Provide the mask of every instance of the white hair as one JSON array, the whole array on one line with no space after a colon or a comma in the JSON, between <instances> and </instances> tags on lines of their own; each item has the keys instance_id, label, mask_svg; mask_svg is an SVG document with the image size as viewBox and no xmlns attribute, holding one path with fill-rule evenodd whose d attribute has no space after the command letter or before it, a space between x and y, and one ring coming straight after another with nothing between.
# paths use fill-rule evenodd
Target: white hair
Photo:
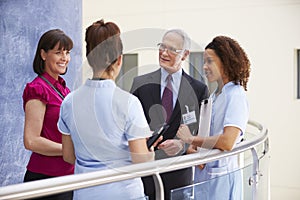
<instances>
[{"instance_id":1,"label":"white hair","mask_svg":"<svg viewBox=\"0 0 300 200\"><path fill-rule=\"evenodd\" d=\"M191 46L191 40L189 36L188 36L186 32L181 29L171 29L169 30L165 33L163 37L164 37L169 33L175 33L179 35L183 38L183 48L186 50L190 50Z\"/></svg>"}]
</instances>

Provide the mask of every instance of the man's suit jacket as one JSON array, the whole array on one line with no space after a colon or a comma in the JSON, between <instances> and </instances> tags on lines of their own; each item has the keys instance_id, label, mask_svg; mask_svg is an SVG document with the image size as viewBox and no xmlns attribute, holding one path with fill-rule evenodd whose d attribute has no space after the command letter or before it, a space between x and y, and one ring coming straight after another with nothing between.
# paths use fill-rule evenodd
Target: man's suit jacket
<instances>
[{"instance_id":1,"label":"man's suit jacket","mask_svg":"<svg viewBox=\"0 0 300 200\"><path fill-rule=\"evenodd\" d=\"M186 105L190 112L195 111L197 122L189 125L189 127L192 133L197 134L198 127L199 121L199 114L201 101L208 98L209 94L207 86L203 83L193 78L187 74L182 70L182 77L181 81L177 100L170 119L168 123L170 125L169 127L163 136L163 141L175 138L177 131L179 127L183 122L182 117L183 114L187 113ZM161 101L161 68L151 73L139 76L134 78L133 84L131 89L131 93L138 97L143 107L144 112L149 125L150 125L151 130L155 130L161 126L165 121L162 108ZM156 151L156 159L168 157L164 152L159 152L160 155L157 155L159 151Z\"/></svg>"},{"instance_id":2,"label":"man's suit jacket","mask_svg":"<svg viewBox=\"0 0 300 200\"><path fill-rule=\"evenodd\" d=\"M197 119L197 123L192 124L189 126L191 131L196 134L198 129L199 119L200 104L202 100L208 98L209 94L208 89L205 84L189 76L183 71L177 100L171 117L168 123L170 125L163 137L163 141L175 138L178 129L181 123L183 123L182 114L186 113L186 106L188 106L189 112L194 111ZM155 130L165 123L165 118L163 114L161 99L161 69L148 74L136 77L133 82L131 93L138 97L143 107L144 113L151 129ZM183 169L160 174L164 185L164 189L165 199L168 200L171 198L171 190L177 188L183 187L192 184L192 168ZM155 200L155 185L152 176L148 176L146 177L142 177L145 193L149 198L149 200ZM155 153L156 159L160 159L168 157L163 150L156 150ZM181 152L185 154L185 151ZM183 195L181 199L184 199Z\"/></svg>"}]
</instances>

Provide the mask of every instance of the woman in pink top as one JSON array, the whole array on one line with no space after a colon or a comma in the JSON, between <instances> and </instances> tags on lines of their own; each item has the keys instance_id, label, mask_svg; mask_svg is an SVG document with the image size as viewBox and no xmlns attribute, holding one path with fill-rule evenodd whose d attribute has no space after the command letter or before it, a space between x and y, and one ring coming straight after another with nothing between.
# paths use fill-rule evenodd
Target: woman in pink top
<instances>
[{"instance_id":1,"label":"woman in pink top","mask_svg":"<svg viewBox=\"0 0 300 200\"><path fill-rule=\"evenodd\" d=\"M23 95L23 105L25 113L24 138L24 145L26 149L32 151L31 157L27 166L27 170L24 178L24 182L37 180L66 175L73 174L74 166L64 161L62 157L62 136L57 127L60 107L63 99L70 91L65 82L60 76L66 73L68 64L70 60L70 51L73 47L73 42L64 32L58 29L50 30L43 34L39 41L33 64L33 70L38 76L31 82L26 85ZM73 192L68 192L60 194L45 197L39 199L64 199L62 200L72 199Z\"/></svg>"}]
</instances>

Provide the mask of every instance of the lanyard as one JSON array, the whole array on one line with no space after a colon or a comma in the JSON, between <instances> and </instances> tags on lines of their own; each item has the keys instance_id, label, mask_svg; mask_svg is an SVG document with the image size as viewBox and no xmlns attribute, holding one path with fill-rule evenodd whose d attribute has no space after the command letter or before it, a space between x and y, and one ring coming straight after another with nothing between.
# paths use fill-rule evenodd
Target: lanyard
<instances>
[{"instance_id":1,"label":"lanyard","mask_svg":"<svg viewBox=\"0 0 300 200\"><path fill-rule=\"evenodd\" d=\"M56 93L60 96L62 100L64 100L64 96L61 94L62 93L58 91L45 77L41 75L38 76L43 79L48 85L56 91Z\"/></svg>"}]
</instances>

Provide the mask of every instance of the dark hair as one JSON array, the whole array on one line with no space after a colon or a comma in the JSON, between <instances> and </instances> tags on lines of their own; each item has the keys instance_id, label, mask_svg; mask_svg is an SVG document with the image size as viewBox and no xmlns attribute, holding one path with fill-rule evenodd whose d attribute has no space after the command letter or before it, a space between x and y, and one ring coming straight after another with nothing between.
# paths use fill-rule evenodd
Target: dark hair
<instances>
[{"instance_id":1,"label":"dark hair","mask_svg":"<svg viewBox=\"0 0 300 200\"><path fill-rule=\"evenodd\" d=\"M220 59L223 65L223 69L224 73L229 79L229 81L233 81L235 84L239 84L243 86L246 92L247 90L247 83L249 78L250 72L250 62L247 56L247 55L241 46L235 40L225 36L217 36L204 48L206 49L210 49L214 50L217 55Z\"/></svg>"},{"instance_id":2,"label":"dark hair","mask_svg":"<svg viewBox=\"0 0 300 200\"><path fill-rule=\"evenodd\" d=\"M41 57L41 52L42 48L45 52L47 52L52 49L58 44L59 44L59 49L67 50L71 50L73 47L73 42L70 37L65 34L64 32L59 29L54 29L46 32L42 35L39 41L33 63L33 71L39 75L43 73L44 73L45 66L45 62Z\"/></svg>"},{"instance_id":3,"label":"dark hair","mask_svg":"<svg viewBox=\"0 0 300 200\"><path fill-rule=\"evenodd\" d=\"M111 22L104 23L103 19L95 22L90 26L86 29L86 34L85 38L86 44L86 54L89 64L93 69L100 70L105 69L108 71L110 70L110 66L116 62L118 57L122 54L123 48L122 42L120 36L120 29L115 23Z\"/></svg>"}]
</instances>

